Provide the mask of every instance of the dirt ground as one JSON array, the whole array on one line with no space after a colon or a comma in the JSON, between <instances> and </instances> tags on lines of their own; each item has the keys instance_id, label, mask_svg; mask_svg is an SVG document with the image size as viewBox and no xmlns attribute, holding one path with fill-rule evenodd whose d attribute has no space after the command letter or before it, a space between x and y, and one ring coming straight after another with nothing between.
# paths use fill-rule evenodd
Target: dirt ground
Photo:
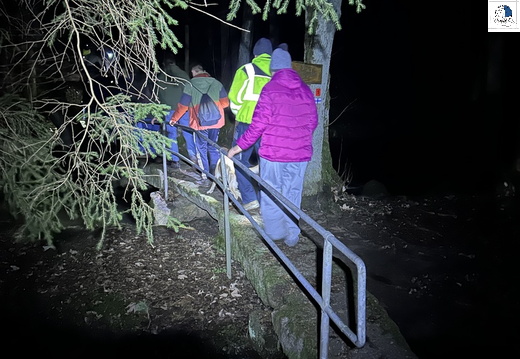
<instances>
[{"instance_id":1,"label":"dirt ground","mask_svg":"<svg viewBox=\"0 0 520 359\"><path fill-rule=\"evenodd\" d=\"M155 241L152 246L127 223L122 230L110 229L101 252L95 249L100 233L86 231L78 227L66 230L56 238L56 250L38 244L12 243L17 234L17 223L4 213L0 227L0 301L2 308L0 318L8 333L2 338L21 355L37 350L39 354L61 357L121 356L163 358L260 358L248 336L248 315L253 311L267 311L237 263L233 263L231 280L226 275L225 255L213 246L211 239L217 232L216 223L210 217L187 223L194 229L181 229L179 233L162 227L155 228ZM508 283L517 276L512 252L507 249L520 235L517 220L520 208L514 198L489 196L387 197L379 198L349 195L339 188L328 196L304 203L303 209L363 259L367 266L368 290L377 297L392 317L419 358L437 358L451 346L451 353L476 354L492 346L495 340L514 339L517 331L504 332L490 329L503 326L512 315L518 317L518 302Z\"/></svg>"},{"instance_id":2,"label":"dirt ground","mask_svg":"<svg viewBox=\"0 0 520 359\"><path fill-rule=\"evenodd\" d=\"M351 249L362 258L367 266L367 290L376 296L400 329L411 348L419 358L460 357L482 357L483 353L495 358L500 351L520 353L518 347L507 343L514 343L519 333L518 328L509 324L520 317L519 302L515 287L519 277L515 264L517 242L520 237L520 202L518 197L496 193L475 195L446 195L411 197L399 196L386 196L378 198L335 195L343 216L339 219L317 213L316 217ZM345 228L355 234L345 237ZM496 343L505 343L502 347Z\"/></svg>"},{"instance_id":3,"label":"dirt ground","mask_svg":"<svg viewBox=\"0 0 520 359\"><path fill-rule=\"evenodd\" d=\"M74 228L63 232L56 240L56 250L39 245L16 245L11 242L15 228L7 228L8 221L3 223L1 238L1 254L3 321L11 327L9 340L18 342L22 351L37 346L39 352L59 357L129 355L154 357L231 358L258 358L248 338L247 326L249 313L254 310L266 310L238 265L232 265L232 279L227 278L225 256L214 248L209 239L217 234L214 221L207 219L188 223L194 229L177 232L161 227L156 228L153 246L130 225L109 231L101 252L95 249L100 234Z\"/></svg>"}]
</instances>

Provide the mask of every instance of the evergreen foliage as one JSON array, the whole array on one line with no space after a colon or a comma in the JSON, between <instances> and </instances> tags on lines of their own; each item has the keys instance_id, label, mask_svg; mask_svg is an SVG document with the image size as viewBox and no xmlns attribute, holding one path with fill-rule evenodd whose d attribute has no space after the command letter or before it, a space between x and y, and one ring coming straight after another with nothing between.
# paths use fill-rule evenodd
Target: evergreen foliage
<instances>
[{"instance_id":1,"label":"evergreen foliage","mask_svg":"<svg viewBox=\"0 0 520 359\"><path fill-rule=\"evenodd\" d=\"M315 33L318 17L322 17L333 22L337 30L341 30L341 26L338 14L337 14L330 0L295 0L295 15L300 16L306 11L311 15L308 24L308 33L311 34ZM247 5L250 6L253 15L262 12L262 19L267 20L270 12L272 9L276 9L276 14L286 14L290 1L291 0L267 0L262 8L257 4L255 0L246 0ZM229 11L227 18L228 21L235 19L240 8L242 0L230 0ZM361 0L349 0L349 5L355 6L357 13L361 12L365 7Z\"/></svg>"},{"instance_id":2,"label":"evergreen foliage","mask_svg":"<svg viewBox=\"0 0 520 359\"><path fill-rule=\"evenodd\" d=\"M12 213L24 220L23 228L28 239L45 240L51 246L53 236L64 228L64 220L80 218L87 229L115 227L120 227L125 211L135 218L138 232L144 232L152 244L153 211L141 192L147 188L137 158L145 153L151 156L162 155L161 149L170 145L170 140L156 132L136 130L136 123L149 115L161 122L169 108L158 104L157 93L159 67L155 53L157 45L176 54L183 45L175 35L175 27L178 23L171 14L187 9L192 4L179 0L15 0L2 3L0 10L0 70L0 186ZM296 16L314 9L312 17L323 16L340 28L339 18L327 0L295 0ZM289 0L266 1L262 8L253 0L245 0L255 14L261 13L264 20L272 8L280 15L287 12ZM128 208L118 206L115 184L125 185ZM241 0L230 0L227 21L234 19L241 5ZM170 217L168 226L177 230L184 225ZM359 12L364 6L360 0L348 0ZM100 51L102 56L89 58L91 49ZM117 83L107 83L108 78L117 79ZM141 74L142 81L136 82L137 74ZM71 136L72 144L65 140Z\"/></svg>"},{"instance_id":3,"label":"evergreen foliage","mask_svg":"<svg viewBox=\"0 0 520 359\"><path fill-rule=\"evenodd\" d=\"M23 229L27 238L35 240L45 239L50 246L54 234L63 230L63 219L81 219L87 229L103 228L120 227L124 212L130 213L135 220L138 232L145 232L151 244L153 240L153 210L142 195L147 186L143 178L143 171L137 166L141 148L151 156L162 155L161 149L170 145L170 140L156 132L136 130L136 123L148 116L157 118L160 123L170 108L157 104L154 90L149 93L143 90L157 83L158 66L155 51L156 44L175 52L182 46L169 27L178 23L162 8L187 8L187 3L179 1L131 1L84 0L68 1L48 0L38 8L32 2L20 1L16 10L27 16L9 17L9 8L3 13L8 24L20 31L2 37L4 61L15 59L14 65L5 75L0 98L0 183L11 213L24 219ZM94 48L112 49L117 60L107 66L100 63L99 68L105 77L96 77L83 56L84 38L92 43ZM128 207L120 207L114 188L119 183L126 184ZM67 95L71 82L76 84L75 79L86 95L73 100ZM139 71L145 79L142 86L126 91L133 84L132 78ZM125 79L123 84L105 84L104 78ZM69 131L73 133L73 143L64 143L62 136ZM183 225L171 217L167 224L176 230ZM55 127L49 119L53 115L64 120ZM17 92L20 96L6 95ZM23 42L28 37L32 42ZM135 98L145 99L144 103Z\"/></svg>"}]
</instances>

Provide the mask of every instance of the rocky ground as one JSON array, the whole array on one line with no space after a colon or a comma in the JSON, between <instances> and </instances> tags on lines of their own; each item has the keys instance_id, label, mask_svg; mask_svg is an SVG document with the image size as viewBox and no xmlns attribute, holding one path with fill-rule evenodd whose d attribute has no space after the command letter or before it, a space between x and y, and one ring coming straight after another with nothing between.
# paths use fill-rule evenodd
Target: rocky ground
<instances>
[{"instance_id":1,"label":"rocky ground","mask_svg":"<svg viewBox=\"0 0 520 359\"><path fill-rule=\"evenodd\" d=\"M2 306L0 317L6 330L2 342L14 347L20 356L32 352L59 357L145 356L155 358L260 358L248 336L248 315L253 311L266 311L238 264L233 264L231 280L226 275L225 255L213 246L211 239L218 231L210 217L194 220L178 232L161 227L155 228L155 241L151 245L128 224L121 230L110 230L100 252L95 249L100 234L77 228L66 229L56 240L56 250L37 244L14 243L17 233L17 222L4 213L0 229L0 302ZM511 317L518 317L518 298L512 295L511 284L517 277L512 246L520 236L517 220L519 212L515 198L490 196L380 197L352 196L338 188L327 196L304 203L303 208L311 217L334 234L366 262L368 275L368 290L377 297L398 325L418 358L437 358L451 346L450 353L476 355L494 346L497 341L517 338L518 330L501 331Z\"/></svg>"}]
</instances>

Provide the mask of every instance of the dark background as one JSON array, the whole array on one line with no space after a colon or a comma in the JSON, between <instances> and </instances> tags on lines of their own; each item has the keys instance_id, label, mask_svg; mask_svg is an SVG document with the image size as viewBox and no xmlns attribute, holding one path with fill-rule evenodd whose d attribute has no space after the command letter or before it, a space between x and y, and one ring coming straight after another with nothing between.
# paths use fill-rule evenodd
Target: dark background
<instances>
[{"instance_id":1,"label":"dark background","mask_svg":"<svg viewBox=\"0 0 520 359\"><path fill-rule=\"evenodd\" d=\"M373 179L383 182L391 194L488 193L515 176L514 164L520 153L518 143L520 132L514 106L518 74L515 67L513 52L518 41L518 34L487 33L487 10L467 0L451 5L436 2L374 1L363 1L368 7L359 14L344 0L341 21L343 28L335 34L330 73L331 79L330 138L333 163L340 175L352 174L350 185L356 188ZM174 30L183 39L185 25L189 26L189 43L177 56L184 60L185 50L189 49L189 61L201 63L228 88L238 64L237 55L240 31L232 28L225 30L219 22L191 10L181 15L181 25ZM275 46L283 42L287 43L293 60L303 61L304 16L296 17L290 6L287 14L261 21L261 15L254 15L253 43L260 37L271 38ZM211 11L224 19L226 9ZM234 25L242 25L242 12L240 12Z\"/></svg>"},{"instance_id":2,"label":"dark background","mask_svg":"<svg viewBox=\"0 0 520 359\"><path fill-rule=\"evenodd\" d=\"M520 156L520 130L515 105L519 77L514 53L520 36L516 33L487 33L487 6L468 0L452 2L389 0L365 0L366 9L357 14L347 0L343 0L341 19L342 30L335 32L330 71L330 140L333 163L340 175L351 174L349 185L356 188L373 179L383 182L391 194L489 193L506 183L518 182L519 173L515 168L515 162ZM200 63L228 88L238 66L238 53L241 31L193 9L185 11L176 8L171 13L180 23L172 28L184 46L176 56L179 63L189 69L191 64ZM271 38L275 46L283 42L288 44L293 60L303 61L305 25L304 15L296 17L292 1L285 15L272 14L266 22L261 19L262 14L250 15L239 9L238 17L231 23L242 27L244 17L253 17L252 44L260 37ZM228 1L215 6L208 7L206 11L224 20L228 11ZM158 48L159 59L165 53Z\"/></svg>"},{"instance_id":3,"label":"dark background","mask_svg":"<svg viewBox=\"0 0 520 359\"><path fill-rule=\"evenodd\" d=\"M487 33L487 9L470 1L451 2L382 0L364 0L367 7L360 15L344 0L341 20L343 29L336 32L331 60L330 111L330 139L333 162L340 175L352 170L351 187L356 188L373 179L382 182L393 195L429 194L438 195L457 193L484 194L495 193L504 182L520 184L514 166L520 155L519 144L520 132L516 104L519 78L515 53L520 34ZM234 71L241 65L237 60L240 31L192 10L184 12L177 10L174 16L181 24L173 29L185 46L176 57L181 65L200 63L229 89ZM512 247L518 237L514 232L506 233L518 214L505 215L502 209L486 202L477 211L478 231L465 231L469 221L462 224L461 229L477 245L479 240L488 244L477 256L482 263L483 273L503 287L489 293L499 302L514 281L508 276L515 273ZM302 61L305 26L304 17L294 17L294 8L290 6L287 14L261 21L261 14L254 17L253 43L260 37L270 37L275 46L282 42L288 43L293 60ZM227 9L223 2L222 8L209 11L224 19ZM410 267L408 259L413 256L408 249L401 264ZM243 17L241 12L234 24L240 26ZM429 244L432 251L440 247L437 243ZM447 304L453 298L445 296Z\"/></svg>"}]
</instances>

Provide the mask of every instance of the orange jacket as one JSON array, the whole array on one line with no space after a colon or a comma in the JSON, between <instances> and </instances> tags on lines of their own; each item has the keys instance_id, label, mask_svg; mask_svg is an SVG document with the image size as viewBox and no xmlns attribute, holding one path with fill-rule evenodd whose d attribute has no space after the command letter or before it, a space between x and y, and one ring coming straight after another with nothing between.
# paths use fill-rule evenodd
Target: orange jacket
<instances>
[{"instance_id":1,"label":"orange jacket","mask_svg":"<svg viewBox=\"0 0 520 359\"><path fill-rule=\"evenodd\" d=\"M169 122L173 124L179 121L186 111L189 111L189 126L195 130L200 130L218 128L223 127L225 123L224 108L229 107L229 100L224 86L217 80L206 73L202 73L197 75L190 80L190 83L185 86L184 91L178 104ZM214 100L218 107L221 114L221 117L217 124L210 126L200 126L198 122L197 113L201 98L203 93L207 93Z\"/></svg>"}]
</instances>

